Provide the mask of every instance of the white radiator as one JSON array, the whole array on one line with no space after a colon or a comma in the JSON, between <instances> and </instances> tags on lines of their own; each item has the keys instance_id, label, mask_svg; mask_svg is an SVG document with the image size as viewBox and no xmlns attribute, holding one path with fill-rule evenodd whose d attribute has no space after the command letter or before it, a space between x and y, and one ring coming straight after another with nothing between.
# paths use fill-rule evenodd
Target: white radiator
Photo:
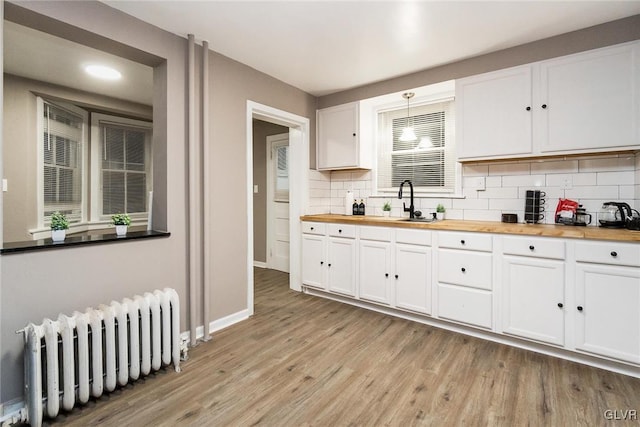
<instances>
[{"instance_id":1,"label":"white radiator","mask_svg":"<svg viewBox=\"0 0 640 427\"><path fill-rule=\"evenodd\" d=\"M172 363L176 371L180 372L180 328L179 297L175 290L166 287L162 292L158 290L108 305L100 305L98 309L89 308L83 313L76 312L70 317L60 314L57 320L44 319L41 325L30 324L24 329L25 347L25 389L27 420L32 426L42 426L43 417L57 417L61 406L65 410L71 410L76 403L84 404L92 397L98 397L128 383Z\"/></svg>"}]
</instances>

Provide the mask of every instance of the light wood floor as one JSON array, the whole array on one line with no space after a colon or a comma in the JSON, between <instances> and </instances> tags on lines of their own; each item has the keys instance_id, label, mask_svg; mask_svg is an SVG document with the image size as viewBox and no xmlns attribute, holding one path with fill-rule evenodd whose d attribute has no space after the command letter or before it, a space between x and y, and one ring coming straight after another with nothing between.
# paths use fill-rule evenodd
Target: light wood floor
<instances>
[{"instance_id":1,"label":"light wood floor","mask_svg":"<svg viewBox=\"0 0 640 427\"><path fill-rule=\"evenodd\" d=\"M217 333L211 341L192 349L181 373L177 374L170 368L57 418L51 425L160 426L328 426L351 425L382 426L438 425L522 426L633 425L624 421L606 421L604 410L640 410L640 380L510 347L473 338L331 301L290 291L287 286L287 275L273 271L256 269L255 314L252 318Z\"/></svg>"}]
</instances>

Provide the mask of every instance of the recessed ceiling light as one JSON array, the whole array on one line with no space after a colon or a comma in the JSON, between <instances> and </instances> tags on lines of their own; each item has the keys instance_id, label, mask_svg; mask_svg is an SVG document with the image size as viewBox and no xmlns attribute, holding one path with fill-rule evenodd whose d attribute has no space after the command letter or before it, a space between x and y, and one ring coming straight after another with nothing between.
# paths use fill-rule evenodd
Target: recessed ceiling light
<instances>
[{"instance_id":1,"label":"recessed ceiling light","mask_svg":"<svg viewBox=\"0 0 640 427\"><path fill-rule=\"evenodd\" d=\"M94 77L103 79L108 80L117 80L121 78L121 73L113 68L105 66L99 65L89 65L85 67L85 71L89 74Z\"/></svg>"}]
</instances>

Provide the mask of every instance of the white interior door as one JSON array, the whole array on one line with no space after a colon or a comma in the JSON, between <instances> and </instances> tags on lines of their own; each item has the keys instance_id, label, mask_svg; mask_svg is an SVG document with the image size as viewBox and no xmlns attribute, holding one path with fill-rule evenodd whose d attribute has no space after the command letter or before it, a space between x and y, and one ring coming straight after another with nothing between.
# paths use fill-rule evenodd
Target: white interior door
<instances>
[{"instance_id":1,"label":"white interior door","mask_svg":"<svg viewBox=\"0 0 640 427\"><path fill-rule=\"evenodd\" d=\"M267 268L289 272L289 253L290 249L289 222L289 134L280 134L267 137L267 224Z\"/></svg>"}]
</instances>

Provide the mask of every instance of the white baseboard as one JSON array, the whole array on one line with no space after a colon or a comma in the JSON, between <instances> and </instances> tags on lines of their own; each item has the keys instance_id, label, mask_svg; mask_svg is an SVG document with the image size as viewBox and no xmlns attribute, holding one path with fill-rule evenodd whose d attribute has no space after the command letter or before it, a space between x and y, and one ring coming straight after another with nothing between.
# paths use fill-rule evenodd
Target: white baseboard
<instances>
[{"instance_id":1,"label":"white baseboard","mask_svg":"<svg viewBox=\"0 0 640 427\"><path fill-rule=\"evenodd\" d=\"M255 261L255 259L253 263L254 267L266 269L267 267L267 266L266 262L259 261Z\"/></svg>"},{"instance_id":2,"label":"white baseboard","mask_svg":"<svg viewBox=\"0 0 640 427\"><path fill-rule=\"evenodd\" d=\"M250 310L246 309L211 322L209 325L209 334L226 328L241 321L248 319L250 316Z\"/></svg>"}]
</instances>

